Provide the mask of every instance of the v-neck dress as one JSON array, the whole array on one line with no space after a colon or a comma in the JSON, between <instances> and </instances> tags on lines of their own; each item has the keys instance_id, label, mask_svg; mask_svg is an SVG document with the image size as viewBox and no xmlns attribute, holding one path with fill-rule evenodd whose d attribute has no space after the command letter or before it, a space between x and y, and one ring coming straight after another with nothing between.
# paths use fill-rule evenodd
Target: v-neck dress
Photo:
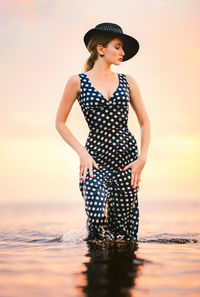
<instances>
[{"instance_id":1,"label":"v-neck dress","mask_svg":"<svg viewBox=\"0 0 200 297\"><path fill-rule=\"evenodd\" d=\"M86 149L99 166L100 170L93 166L93 178L90 177L89 168L84 182L82 178L79 182L79 187L85 203L85 211L87 215L86 227L88 231L88 235L86 240L137 240L138 227L139 223L138 192L138 186L135 190L131 185L131 168L121 171L124 167L138 158L138 148L136 140L134 136L127 127L130 100L129 87L125 74L118 73L119 83L117 88L109 99L105 98L92 84L86 73L79 74L81 84L80 95L78 101L89 128L89 133L85 145Z\"/></svg>"}]
</instances>

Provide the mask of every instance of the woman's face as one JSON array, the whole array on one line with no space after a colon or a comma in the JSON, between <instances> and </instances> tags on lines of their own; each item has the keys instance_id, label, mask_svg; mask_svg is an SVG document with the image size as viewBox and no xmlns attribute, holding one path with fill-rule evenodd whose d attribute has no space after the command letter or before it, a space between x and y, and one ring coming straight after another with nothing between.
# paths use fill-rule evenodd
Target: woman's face
<instances>
[{"instance_id":1,"label":"woman's face","mask_svg":"<svg viewBox=\"0 0 200 297\"><path fill-rule=\"evenodd\" d=\"M122 59L125 54L124 50L123 49L123 43L120 38L116 38L109 42L108 46L106 48L102 48L103 50L104 57L107 62L112 64L119 65L122 61Z\"/></svg>"}]
</instances>

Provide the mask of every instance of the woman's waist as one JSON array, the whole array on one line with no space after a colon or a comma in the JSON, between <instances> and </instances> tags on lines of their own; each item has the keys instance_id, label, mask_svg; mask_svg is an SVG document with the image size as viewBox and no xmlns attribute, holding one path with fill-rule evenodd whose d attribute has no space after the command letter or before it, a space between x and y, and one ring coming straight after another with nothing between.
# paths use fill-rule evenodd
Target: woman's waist
<instances>
[{"instance_id":1,"label":"woman's waist","mask_svg":"<svg viewBox=\"0 0 200 297\"><path fill-rule=\"evenodd\" d=\"M86 141L86 146L89 147L97 148L101 147L105 147L109 149L112 147L113 148L120 148L123 146L127 147L128 146L137 145L137 142L134 136L128 128L127 126L126 128L118 130L111 130L106 132L104 131L90 131Z\"/></svg>"},{"instance_id":2,"label":"woman's waist","mask_svg":"<svg viewBox=\"0 0 200 297\"><path fill-rule=\"evenodd\" d=\"M92 127L89 132L89 136L91 134L96 134L111 135L109 136L119 134L125 132L130 132L130 131L127 126L121 126L119 127L102 127L104 128L98 127Z\"/></svg>"}]
</instances>

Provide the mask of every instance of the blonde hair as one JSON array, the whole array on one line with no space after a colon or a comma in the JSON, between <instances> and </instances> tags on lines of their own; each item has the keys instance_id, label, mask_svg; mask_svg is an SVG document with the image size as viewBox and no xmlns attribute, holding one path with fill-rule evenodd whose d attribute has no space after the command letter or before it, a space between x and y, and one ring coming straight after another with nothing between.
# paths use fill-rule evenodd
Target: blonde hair
<instances>
[{"instance_id":1,"label":"blonde hair","mask_svg":"<svg viewBox=\"0 0 200 297\"><path fill-rule=\"evenodd\" d=\"M89 58L85 61L83 72L86 72L92 69L98 57L97 45L102 45L103 47L107 47L110 41L111 41L116 38L120 38L112 32L95 32L95 33L90 39L88 43L87 48L89 50L90 54Z\"/></svg>"}]
</instances>

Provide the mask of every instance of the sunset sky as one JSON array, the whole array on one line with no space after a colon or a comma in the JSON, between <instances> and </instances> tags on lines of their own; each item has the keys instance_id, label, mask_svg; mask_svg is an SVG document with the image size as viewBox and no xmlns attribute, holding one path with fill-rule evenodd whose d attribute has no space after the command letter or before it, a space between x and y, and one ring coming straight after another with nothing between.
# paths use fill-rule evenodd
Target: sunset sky
<instances>
[{"instance_id":1,"label":"sunset sky","mask_svg":"<svg viewBox=\"0 0 200 297\"><path fill-rule=\"evenodd\" d=\"M139 200L187 200L195 201L199 200L200 188L200 127L199 112L200 108L199 69L200 54L199 23L200 1L196 0L162 0L135 1L131 0L117 1L84 1L16 0L0 1L1 61L1 89L0 110L1 116L0 137L0 202L74 202L83 201L79 189L79 156L60 136L55 127L55 117L67 80L71 75L83 72L83 66L89 55L83 41L84 34L90 29L103 22L113 22L121 26L124 33L134 36L140 42L140 49L136 56L118 66L112 65L112 71L133 75L138 83L151 123L151 139L147 161L142 173L139 194ZM89 130L77 100L73 106L66 124L80 143L84 146ZM129 110L129 129L135 136L140 152L140 127L136 116L130 105Z\"/></svg>"}]
</instances>

